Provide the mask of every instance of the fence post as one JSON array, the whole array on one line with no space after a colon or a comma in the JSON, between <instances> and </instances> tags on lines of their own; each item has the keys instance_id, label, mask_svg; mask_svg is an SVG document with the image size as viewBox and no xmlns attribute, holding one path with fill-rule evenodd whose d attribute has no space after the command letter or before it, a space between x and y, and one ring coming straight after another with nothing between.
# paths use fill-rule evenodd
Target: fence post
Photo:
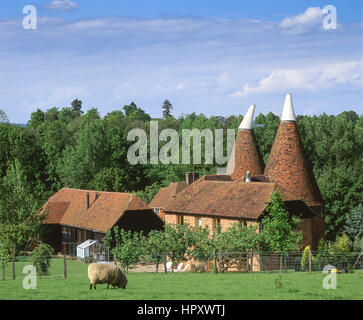
<instances>
[{"instance_id":1,"label":"fence post","mask_svg":"<svg viewBox=\"0 0 363 320\"><path fill-rule=\"evenodd\" d=\"M13 274L12 275L14 281L16 279L15 270L15 250L14 248L12 255L12 272Z\"/></svg>"},{"instance_id":2,"label":"fence post","mask_svg":"<svg viewBox=\"0 0 363 320\"><path fill-rule=\"evenodd\" d=\"M66 254L63 255L64 265L64 278L67 278L67 267L66 258Z\"/></svg>"},{"instance_id":3,"label":"fence post","mask_svg":"<svg viewBox=\"0 0 363 320\"><path fill-rule=\"evenodd\" d=\"M253 250L251 253L251 257L250 262L251 260L250 264L251 262L250 267L250 273L253 273Z\"/></svg>"},{"instance_id":4,"label":"fence post","mask_svg":"<svg viewBox=\"0 0 363 320\"><path fill-rule=\"evenodd\" d=\"M311 256L311 250L309 250L309 272L313 271L312 270L312 269L311 266L312 268L311 261L312 261Z\"/></svg>"},{"instance_id":5,"label":"fence post","mask_svg":"<svg viewBox=\"0 0 363 320\"><path fill-rule=\"evenodd\" d=\"M116 259L116 254L115 253L113 254L114 264L118 265L117 264Z\"/></svg>"},{"instance_id":6,"label":"fence post","mask_svg":"<svg viewBox=\"0 0 363 320\"><path fill-rule=\"evenodd\" d=\"M218 273L217 264L217 260L216 251L214 248L214 272L217 273Z\"/></svg>"}]
</instances>

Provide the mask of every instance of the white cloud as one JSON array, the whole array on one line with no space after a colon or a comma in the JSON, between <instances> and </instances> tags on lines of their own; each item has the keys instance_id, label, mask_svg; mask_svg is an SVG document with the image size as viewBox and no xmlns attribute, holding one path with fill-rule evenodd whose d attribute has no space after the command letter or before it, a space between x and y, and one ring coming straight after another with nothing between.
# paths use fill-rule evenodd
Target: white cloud
<instances>
[{"instance_id":1,"label":"white cloud","mask_svg":"<svg viewBox=\"0 0 363 320\"><path fill-rule=\"evenodd\" d=\"M259 81L257 86L252 86L248 83L244 85L242 91L236 91L231 95L234 97L242 97L251 94L260 93L285 92L291 90L308 90L313 91L321 89L326 89L335 88L341 86L348 85L352 88L359 87L361 82L361 62L349 62L304 69L279 70L271 72L267 77L263 78Z\"/></svg>"},{"instance_id":2,"label":"white cloud","mask_svg":"<svg viewBox=\"0 0 363 320\"><path fill-rule=\"evenodd\" d=\"M92 96L85 88L79 87L63 87L57 88L43 90L43 92L37 94L37 97L32 101L28 99L21 102L20 106L22 110L31 111L35 110L36 108L53 107L57 107L61 108L67 106L69 106L72 100L77 98L82 100L91 98Z\"/></svg>"},{"instance_id":3,"label":"white cloud","mask_svg":"<svg viewBox=\"0 0 363 320\"><path fill-rule=\"evenodd\" d=\"M222 86L228 85L232 83L232 81L230 77L230 74L227 72L223 72L225 73L220 74L217 79L217 83Z\"/></svg>"},{"instance_id":4,"label":"white cloud","mask_svg":"<svg viewBox=\"0 0 363 320\"><path fill-rule=\"evenodd\" d=\"M183 89L184 87L184 83L181 83L177 85L176 89L179 90Z\"/></svg>"},{"instance_id":5,"label":"white cloud","mask_svg":"<svg viewBox=\"0 0 363 320\"><path fill-rule=\"evenodd\" d=\"M285 33L294 35L299 34L307 33L316 28L322 24L322 20L325 15L323 11L320 7L309 7L304 13L291 17L283 19L279 26Z\"/></svg>"},{"instance_id":6,"label":"white cloud","mask_svg":"<svg viewBox=\"0 0 363 320\"><path fill-rule=\"evenodd\" d=\"M78 4L75 2L71 0L54 0L45 5L45 6L47 9L65 11L74 9L78 7Z\"/></svg>"}]
</instances>

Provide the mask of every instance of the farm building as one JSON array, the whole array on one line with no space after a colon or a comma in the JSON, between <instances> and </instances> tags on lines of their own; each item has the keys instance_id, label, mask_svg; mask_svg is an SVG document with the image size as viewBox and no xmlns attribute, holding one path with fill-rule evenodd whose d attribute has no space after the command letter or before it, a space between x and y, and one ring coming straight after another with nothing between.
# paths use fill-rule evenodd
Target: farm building
<instances>
[{"instance_id":1,"label":"farm building","mask_svg":"<svg viewBox=\"0 0 363 320\"><path fill-rule=\"evenodd\" d=\"M170 183L170 185L166 188L160 188L160 189L153 199L149 204L149 206L153 209L156 214L158 214L161 219L164 219L164 210L167 205L175 198L176 194L185 189L188 185L186 182L177 182L175 183Z\"/></svg>"},{"instance_id":2,"label":"farm building","mask_svg":"<svg viewBox=\"0 0 363 320\"><path fill-rule=\"evenodd\" d=\"M153 229L162 230L164 224L160 218L154 213L152 209L136 196L128 193L106 192L63 188L50 198L42 208L42 213L47 215L44 222L45 230L43 240L53 246L56 252L60 252L71 255L75 255L77 245L87 240L102 240L107 231L116 226L133 231L142 231L146 234Z\"/></svg>"},{"instance_id":3,"label":"farm building","mask_svg":"<svg viewBox=\"0 0 363 320\"><path fill-rule=\"evenodd\" d=\"M173 223L180 224L187 223L193 226L208 226L214 231L219 224L222 230L227 229L232 223L237 222L243 225L254 224L261 228L261 219L270 200L274 190L278 190L290 214L301 216L301 222L300 227L302 231L304 244L316 248L319 241L324 236L324 220L322 216L323 200L312 171L312 167L306 155L297 127L291 96L289 93L286 98L279 128L268 160L265 168L258 150L252 127L253 117L255 106L251 106L239 127L238 132L225 175L206 175L197 180L175 195L172 201L166 202L164 211L166 223Z\"/></svg>"}]
</instances>

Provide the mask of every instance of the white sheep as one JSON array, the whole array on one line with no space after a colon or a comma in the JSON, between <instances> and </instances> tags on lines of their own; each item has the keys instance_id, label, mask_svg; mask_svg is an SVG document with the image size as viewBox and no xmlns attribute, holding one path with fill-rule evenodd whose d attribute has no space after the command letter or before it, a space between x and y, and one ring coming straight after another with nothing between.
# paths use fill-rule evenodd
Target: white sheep
<instances>
[{"instance_id":1,"label":"white sheep","mask_svg":"<svg viewBox=\"0 0 363 320\"><path fill-rule=\"evenodd\" d=\"M92 285L96 290L96 284L102 284L107 283L107 290L110 284L115 288L116 287L126 289L127 280L126 276L122 272L119 267L112 263L108 264L104 263L91 263L88 267L88 277L90 281L90 290L92 289Z\"/></svg>"}]
</instances>

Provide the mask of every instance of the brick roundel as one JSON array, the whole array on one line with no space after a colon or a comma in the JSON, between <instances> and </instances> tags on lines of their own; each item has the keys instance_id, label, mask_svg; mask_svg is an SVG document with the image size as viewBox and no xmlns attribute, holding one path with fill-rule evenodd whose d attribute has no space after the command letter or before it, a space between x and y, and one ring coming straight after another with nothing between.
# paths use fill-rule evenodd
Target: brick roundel
<instances>
[{"instance_id":1,"label":"brick roundel","mask_svg":"<svg viewBox=\"0 0 363 320\"><path fill-rule=\"evenodd\" d=\"M239 130L235 141L234 150L235 165L233 171L233 165L229 162L227 170L227 174L231 175L232 179L237 180L246 175L247 170L251 171L251 176L262 175L263 173L264 166L262 158L258 150L256 140L252 129L243 129ZM233 153L232 151L231 157L233 157Z\"/></svg>"},{"instance_id":2,"label":"brick roundel","mask_svg":"<svg viewBox=\"0 0 363 320\"><path fill-rule=\"evenodd\" d=\"M304 200L308 206L323 206L323 200L313 173L311 164L307 157L298 131L296 122L292 121L282 121L280 125L265 168L264 175L269 177L271 181L278 183L282 192L285 190Z\"/></svg>"}]
</instances>

